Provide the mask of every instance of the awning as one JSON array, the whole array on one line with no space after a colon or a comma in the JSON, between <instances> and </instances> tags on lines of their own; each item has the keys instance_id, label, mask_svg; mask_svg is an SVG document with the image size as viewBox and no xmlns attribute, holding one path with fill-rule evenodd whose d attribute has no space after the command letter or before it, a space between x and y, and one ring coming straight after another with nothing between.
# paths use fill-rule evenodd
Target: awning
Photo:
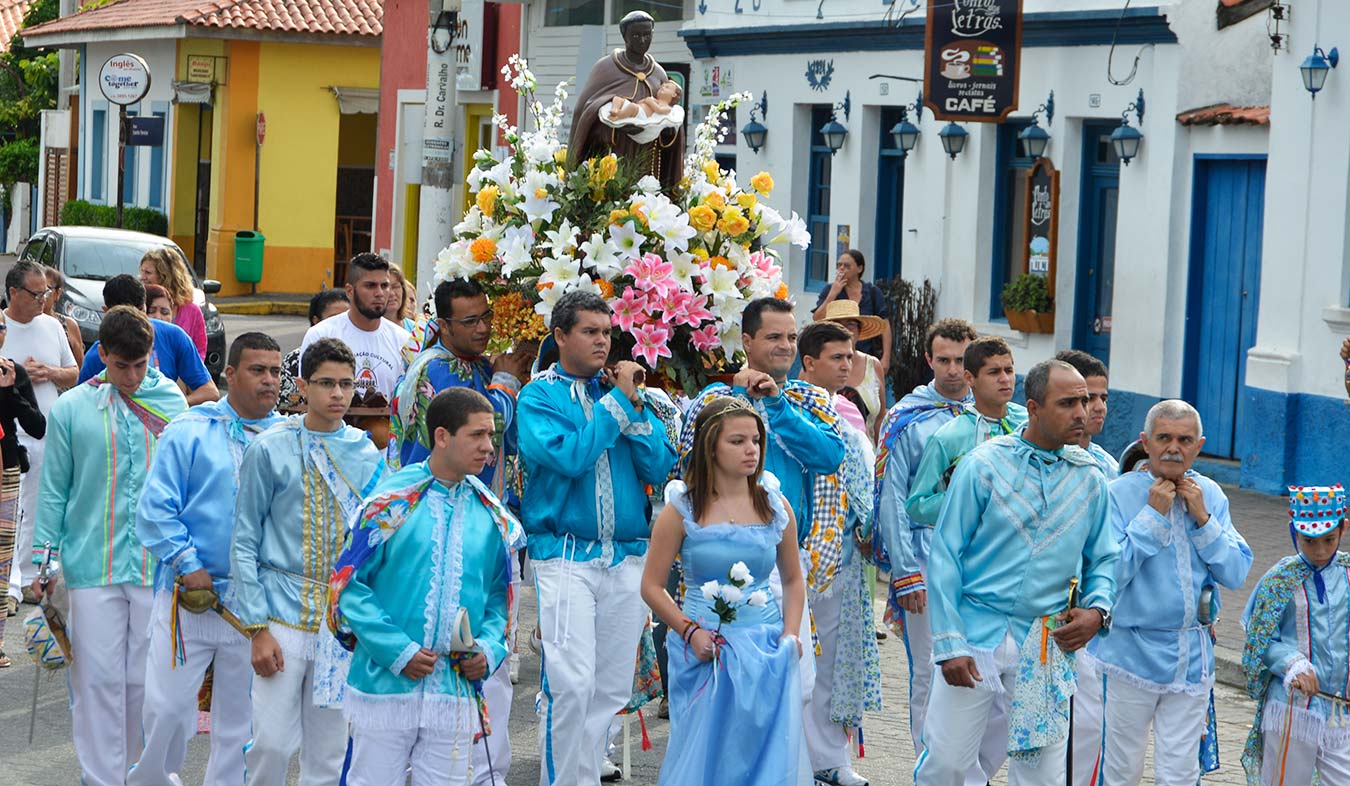
<instances>
[{"instance_id":1,"label":"awning","mask_svg":"<svg viewBox=\"0 0 1350 786\"><path fill-rule=\"evenodd\" d=\"M379 90L375 88L368 88L329 86L328 88L338 100L340 113L345 114L377 114L379 109Z\"/></svg>"},{"instance_id":2,"label":"awning","mask_svg":"<svg viewBox=\"0 0 1350 786\"><path fill-rule=\"evenodd\" d=\"M213 101L213 87L210 83L198 82L191 82L174 80L172 84L174 93L173 102L177 104L194 104L211 105Z\"/></svg>"}]
</instances>

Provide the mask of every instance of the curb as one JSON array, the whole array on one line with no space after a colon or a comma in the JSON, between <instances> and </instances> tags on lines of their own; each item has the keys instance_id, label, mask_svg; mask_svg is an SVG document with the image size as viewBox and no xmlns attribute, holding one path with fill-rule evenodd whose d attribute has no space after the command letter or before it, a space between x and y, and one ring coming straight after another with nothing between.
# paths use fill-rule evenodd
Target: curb
<instances>
[{"instance_id":1,"label":"curb","mask_svg":"<svg viewBox=\"0 0 1350 786\"><path fill-rule=\"evenodd\" d=\"M270 301L227 302L213 301L217 311L223 314L259 316L308 316L308 302Z\"/></svg>"},{"instance_id":2,"label":"curb","mask_svg":"<svg viewBox=\"0 0 1350 786\"><path fill-rule=\"evenodd\" d=\"M1246 689L1246 680L1242 667L1242 653L1227 647L1215 646L1215 677L1217 682L1239 690L1245 695Z\"/></svg>"}]
</instances>

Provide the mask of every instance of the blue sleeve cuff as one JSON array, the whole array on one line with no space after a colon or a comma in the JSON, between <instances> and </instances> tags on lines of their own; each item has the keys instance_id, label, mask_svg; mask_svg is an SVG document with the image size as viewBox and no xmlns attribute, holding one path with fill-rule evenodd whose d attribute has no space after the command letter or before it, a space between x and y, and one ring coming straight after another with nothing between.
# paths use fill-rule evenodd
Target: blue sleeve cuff
<instances>
[{"instance_id":1,"label":"blue sleeve cuff","mask_svg":"<svg viewBox=\"0 0 1350 786\"><path fill-rule=\"evenodd\" d=\"M396 676L402 676L402 672L411 660L421 649L420 643L410 641L395 660L387 669Z\"/></svg>"},{"instance_id":2,"label":"blue sleeve cuff","mask_svg":"<svg viewBox=\"0 0 1350 786\"><path fill-rule=\"evenodd\" d=\"M604 409L619 423L621 435L644 436L652 433L652 423L642 414L638 413L632 404L617 387L599 400Z\"/></svg>"},{"instance_id":3,"label":"blue sleeve cuff","mask_svg":"<svg viewBox=\"0 0 1350 786\"><path fill-rule=\"evenodd\" d=\"M952 632L936 635L933 640L933 648L932 663L937 664L960 657L974 657L963 634Z\"/></svg>"},{"instance_id":4,"label":"blue sleeve cuff","mask_svg":"<svg viewBox=\"0 0 1350 786\"><path fill-rule=\"evenodd\" d=\"M196 549L192 546L188 546L177 554L166 561L178 576L184 576L204 568L203 564L198 558Z\"/></svg>"}]
</instances>

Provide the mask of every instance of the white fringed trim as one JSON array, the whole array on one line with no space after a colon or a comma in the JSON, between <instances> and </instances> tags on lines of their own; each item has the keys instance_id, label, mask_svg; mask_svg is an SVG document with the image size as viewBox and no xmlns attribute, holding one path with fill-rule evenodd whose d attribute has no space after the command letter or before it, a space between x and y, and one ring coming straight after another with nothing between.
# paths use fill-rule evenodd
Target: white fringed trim
<instances>
[{"instance_id":1,"label":"white fringed trim","mask_svg":"<svg viewBox=\"0 0 1350 786\"><path fill-rule=\"evenodd\" d=\"M384 695L363 693L348 685L343 702L343 712L346 719L356 728L375 731L413 730L423 728L440 733L449 733L453 735L472 734L478 730L477 706L472 698L450 695L417 693Z\"/></svg>"},{"instance_id":2,"label":"white fringed trim","mask_svg":"<svg viewBox=\"0 0 1350 786\"><path fill-rule=\"evenodd\" d=\"M270 619L268 631L282 648L284 658L288 660L297 659L311 662L315 660L317 656L318 633L300 630Z\"/></svg>"},{"instance_id":3,"label":"white fringed trim","mask_svg":"<svg viewBox=\"0 0 1350 786\"><path fill-rule=\"evenodd\" d=\"M1262 726L1263 733L1281 738L1284 736L1288 713L1292 713L1293 720L1289 730L1291 738L1308 744L1342 748L1350 741L1350 726L1331 726L1319 712L1301 707L1292 707L1286 703L1272 698L1266 702Z\"/></svg>"},{"instance_id":4,"label":"white fringed trim","mask_svg":"<svg viewBox=\"0 0 1350 786\"><path fill-rule=\"evenodd\" d=\"M1001 695L1006 693L995 651L972 648L970 657L974 659L976 667L982 680L975 683L975 688ZM934 679L940 678L940 674L934 676Z\"/></svg>"},{"instance_id":5,"label":"white fringed trim","mask_svg":"<svg viewBox=\"0 0 1350 786\"><path fill-rule=\"evenodd\" d=\"M1132 673L1118 665L1106 662L1092 656L1084 650L1076 654L1083 660L1091 659L1099 672L1107 675L1109 679L1118 680L1136 689L1155 694L1179 694L1193 697L1208 696L1214 685L1214 674L1209 674L1207 678L1196 684L1184 683L1163 684L1151 681Z\"/></svg>"},{"instance_id":6,"label":"white fringed trim","mask_svg":"<svg viewBox=\"0 0 1350 786\"><path fill-rule=\"evenodd\" d=\"M1299 676L1306 673L1314 673L1314 668L1308 659L1299 653L1288 667L1282 683L1287 693L1290 691L1295 679Z\"/></svg>"},{"instance_id":7,"label":"white fringed trim","mask_svg":"<svg viewBox=\"0 0 1350 786\"><path fill-rule=\"evenodd\" d=\"M236 644L246 647L250 646L247 638L232 627L215 610L208 610L201 613L193 613L180 605L178 617L178 628L183 640L216 645L227 645ZM161 590L155 594L154 614L168 623L171 631L173 617L172 590Z\"/></svg>"}]
</instances>

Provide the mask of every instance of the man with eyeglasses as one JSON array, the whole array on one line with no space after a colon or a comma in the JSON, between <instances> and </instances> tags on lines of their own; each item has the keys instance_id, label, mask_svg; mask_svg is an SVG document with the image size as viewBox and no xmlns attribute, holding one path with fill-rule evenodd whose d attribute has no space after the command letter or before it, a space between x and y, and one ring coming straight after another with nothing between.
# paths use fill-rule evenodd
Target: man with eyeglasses
<instances>
[{"instance_id":1,"label":"man with eyeglasses","mask_svg":"<svg viewBox=\"0 0 1350 786\"><path fill-rule=\"evenodd\" d=\"M436 321L434 337L410 364L407 374L399 381L392 406L391 438L387 455L391 468L405 467L429 458L433 442L426 419L431 402L439 392L456 387L471 388L489 399L496 423L493 436L494 454L476 477L505 503L518 508L519 502L509 491L507 465L517 456L515 423L516 397L534 359L534 352L521 349L489 359L484 354L491 338L493 313L482 287L472 280L454 279L440 283L434 293ZM505 729L513 695L511 671L518 668L518 659L511 657L509 668L500 668L483 683L489 716ZM509 770L510 748L507 734L492 734L487 739L494 768L490 772L482 746L474 746L475 771L485 783L493 770L501 777ZM513 583L520 579L513 565ZM511 608L511 619L515 621L516 609Z\"/></svg>"},{"instance_id":2,"label":"man with eyeglasses","mask_svg":"<svg viewBox=\"0 0 1350 786\"><path fill-rule=\"evenodd\" d=\"M340 776L348 734L340 703L350 658L324 623L330 575L347 539L348 522L355 520L362 502L382 476L383 458L362 430L343 423L355 387L355 360L348 346L335 339L318 339L303 353L297 385L309 404L305 415L294 415L257 437L243 453L230 564L236 612L251 636L253 738L245 754L247 786L283 786L291 757L299 750L302 783L336 784Z\"/></svg>"},{"instance_id":3,"label":"man with eyeglasses","mask_svg":"<svg viewBox=\"0 0 1350 786\"><path fill-rule=\"evenodd\" d=\"M337 338L350 347L356 362L356 390L366 406L384 405L392 398L397 381L406 370L401 350L411 335L399 325L384 319L385 306L391 295L390 266L388 261L376 254L362 253L353 257L348 266L346 290L350 306L344 312L319 322L307 331L301 345L301 354L320 338Z\"/></svg>"},{"instance_id":4,"label":"man with eyeglasses","mask_svg":"<svg viewBox=\"0 0 1350 786\"><path fill-rule=\"evenodd\" d=\"M42 265L24 259L8 271L5 280L8 306L5 311L8 325L0 356L22 365L29 376L40 410L45 418L49 414L60 392L76 384L78 367L61 323L42 311L51 294ZM20 481L19 518L15 554L26 555L31 551L38 507L38 488L45 451L45 441L31 436L20 430L19 445L27 454L29 468ZM29 587L36 576L36 566L27 559L15 559L10 570L9 596L4 613L14 615L20 600L30 603L37 602Z\"/></svg>"}]
</instances>

